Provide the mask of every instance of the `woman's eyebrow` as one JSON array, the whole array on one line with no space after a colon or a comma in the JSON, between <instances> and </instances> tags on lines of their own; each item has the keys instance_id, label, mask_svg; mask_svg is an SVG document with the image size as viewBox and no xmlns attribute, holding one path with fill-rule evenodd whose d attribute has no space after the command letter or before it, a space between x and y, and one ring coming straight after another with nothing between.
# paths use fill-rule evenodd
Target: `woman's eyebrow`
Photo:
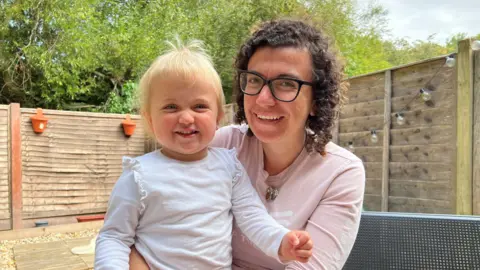
<instances>
[{"instance_id":1,"label":"woman's eyebrow","mask_svg":"<svg viewBox=\"0 0 480 270\"><path fill-rule=\"evenodd\" d=\"M290 78L301 79L298 75L290 73L281 73L274 77L273 77L269 79L276 78L286 78L284 77ZM250 70L250 69L246 71L253 72L262 76L265 77L263 74L255 70Z\"/></svg>"}]
</instances>

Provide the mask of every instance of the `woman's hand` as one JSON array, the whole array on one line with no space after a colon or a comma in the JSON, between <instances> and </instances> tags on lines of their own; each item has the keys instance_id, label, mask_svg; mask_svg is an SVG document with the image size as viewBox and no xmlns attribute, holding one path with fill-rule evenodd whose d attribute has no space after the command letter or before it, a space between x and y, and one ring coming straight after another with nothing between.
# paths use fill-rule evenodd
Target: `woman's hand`
<instances>
[{"instance_id":1,"label":"woman's hand","mask_svg":"<svg viewBox=\"0 0 480 270\"><path fill-rule=\"evenodd\" d=\"M149 270L149 268L146 262L140 253L136 250L134 246L131 247L131 252L129 257L130 259L129 263L130 267L129 269L132 270Z\"/></svg>"},{"instance_id":2,"label":"woman's hand","mask_svg":"<svg viewBox=\"0 0 480 270\"><path fill-rule=\"evenodd\" d=\"M285 235L282 241L279 251L279 257L281 261L290 261L295 260L306 264L312 255L313 243L308 232L304 231L291 231Z\"/></svg>"}]
</instances>

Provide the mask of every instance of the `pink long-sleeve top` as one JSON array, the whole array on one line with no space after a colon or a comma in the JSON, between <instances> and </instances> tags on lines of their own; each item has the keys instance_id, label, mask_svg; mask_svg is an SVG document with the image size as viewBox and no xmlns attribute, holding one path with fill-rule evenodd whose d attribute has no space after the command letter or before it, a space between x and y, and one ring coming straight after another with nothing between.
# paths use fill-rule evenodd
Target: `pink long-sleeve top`
<instances>
[{"instance_id":1,"label":"pink long-sleeve top","mask_svg":"<svg viewBox=\"0 0 480 270\"><path fill-rule=\"evenodd\" d=\"M355 241L359 226L363 202L365 183L365 171L362 161L349 151L331 142L327 144L326 149L327 154L323 156L316 152L309 153L304 149L290 166L281 173L271 176L264 169L264 162L262 145L254 136L250 137L246 135L248 129L247 125L223 127L217 131L212 146L237 149L239 160L244 166L251 179L253 186L260 196L270 215L281 224L291 230L305 230L309 232L314 243L313 255L309 262L305 264L297 262L292 263L285 266L264 254L234 225L232 238L233 254L233 269L313 269L318 270L325 269L330 270L341 269L346 261ZM265 197L266 191L269 186L279 188L279 195L274 201L267 201Z\"/></svg>"}]
</instances>

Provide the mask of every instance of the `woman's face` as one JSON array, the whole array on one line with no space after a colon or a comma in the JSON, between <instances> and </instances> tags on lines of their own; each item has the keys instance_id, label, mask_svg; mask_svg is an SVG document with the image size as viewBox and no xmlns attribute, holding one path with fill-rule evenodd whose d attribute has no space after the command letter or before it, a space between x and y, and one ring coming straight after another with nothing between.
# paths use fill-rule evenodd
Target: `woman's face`
<instances>
[{"instance_id":1,"label":"woman's face","mask_svg":"<svg viewBox=\"0 0 480 270\"><path fill-rule=\"evenodd\" d=\"M296 99L291 102L283 102L275 99L270 90L267 84L262 89L259 94L254 96L244 95L244 106L246 118L250 127L257 138L263 143L293 143L304 138L306 120L309 114L312 110L312 91L311 86L303 85ZM267 79L271 79L279 77L286 77L295 78L312 83L312 62L310 54L306 49L302 49L290 47L275 48L267 47L263 47L256 50L250 59L248 65L248 70L257 72Z\"/></svg>"}]
</instances>

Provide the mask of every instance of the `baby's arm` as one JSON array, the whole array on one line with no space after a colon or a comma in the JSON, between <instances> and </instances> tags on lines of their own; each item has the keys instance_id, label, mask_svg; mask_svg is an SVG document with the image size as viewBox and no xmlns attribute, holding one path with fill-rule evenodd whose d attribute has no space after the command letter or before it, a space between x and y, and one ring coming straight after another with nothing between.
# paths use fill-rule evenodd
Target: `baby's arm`
<instances>
[{"instance_id":1,"label":"baby's arm","mask_svg":"<svg viewBox=\"0 0 480 270\"><path fill-rule=\"evenodd\" d=\"M234 180L232 194L232 211L237 224L243 233L260 249L266 254L280 261L284 258L279 258L280 245L285 246L289 244L285 242L282 245L282 238L288 240L286 236L290 230L277 223L268 213L265 207L261 201L256 191L251 184L249 177L241 164L237 160L237 176Z\"/></svg>"},{"instance_id":2,"label":"baby's arm","mask_svg":"<svg viewBox=\"0 0 480 270\"><path fill-rule=\"evenodd\" d=\"M125 170L116 183L111 193L108 207L103 226L99 233L96 243L95 262L95 269L129 269L129 260L130 248L134 243L135 232L140 214L140 196L137 185L134 179L134 172L130 170Z\"/></svg>"}]
</instances>

